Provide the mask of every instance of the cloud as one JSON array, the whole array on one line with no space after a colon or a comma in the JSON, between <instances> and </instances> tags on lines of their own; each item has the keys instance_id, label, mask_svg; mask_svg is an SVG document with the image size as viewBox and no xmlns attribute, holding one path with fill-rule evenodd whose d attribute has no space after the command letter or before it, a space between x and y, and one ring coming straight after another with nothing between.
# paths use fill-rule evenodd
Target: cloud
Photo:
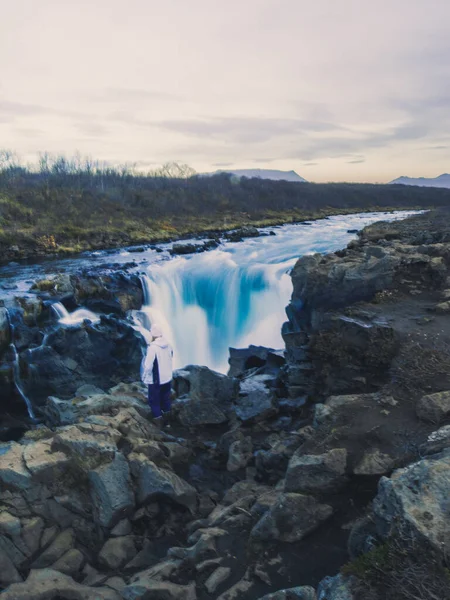
<instances>
[{"instance_id":1,"label":"cloud","mask_svg":"<svg viewBox=\"0 0 450 600\"><path fill-rule=\"evenodd\" d=\"M363 159L357 159L349 161L347 161L347 164L360 164L365 162L365 161L364 157Z\"/></svg>"},{"instance_id":2,"label":"cloud","mask_svg":"<svg viewBox=\"0 0 450 600\"><path fill-rule=\"evenodd\" d=\"M95 95L93 99L104 102L132 104L139 103L146 103L156 101L173 102L183 100L183 98L177 94L171 93L164 91L140 88L109 87L100 93Z\"/></svg>"}]
</instances>

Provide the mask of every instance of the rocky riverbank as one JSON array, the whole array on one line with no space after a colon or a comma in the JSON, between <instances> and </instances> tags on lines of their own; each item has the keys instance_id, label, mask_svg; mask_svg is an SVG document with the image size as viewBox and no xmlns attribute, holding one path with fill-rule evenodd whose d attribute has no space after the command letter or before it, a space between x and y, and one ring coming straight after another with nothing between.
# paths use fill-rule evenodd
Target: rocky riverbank
<instances>
[{"instance_id":1,"label":"rocky riverbank","mask_svg":"<svg viewBox=\"0 0 450 600\"><path fill-rule=\"evenodd\" d=\"M161 430L152 423L145 401L145 389L136 381L142 341L125 316L128 310L140 307L139 283L131 278L63 278L41 290L35 303L3 311L0 341L3 357L1 373L11 392L2 396L2 407L18 404L16 374L8 345L13 341L19 354L20 382L30 394L42 424L31 426L21 438L0 443L0 599L15 599L147 599L381 600L450 599L447 558L450 547L448 508L450 473L450 230L446 211L393 223L370 226L346 249L330 256L313 255L300 259L292 272L294 291L283 332L286 352L262 348L231 350L229 376L191 365L174 373L174 414ZM58 299L74 305L100 301L111 315L71 330L52 325L47 301ZM42 344L43 324L51 329ZM102 361L92 360L101 351Z\"/></svg>"}]
</instances>

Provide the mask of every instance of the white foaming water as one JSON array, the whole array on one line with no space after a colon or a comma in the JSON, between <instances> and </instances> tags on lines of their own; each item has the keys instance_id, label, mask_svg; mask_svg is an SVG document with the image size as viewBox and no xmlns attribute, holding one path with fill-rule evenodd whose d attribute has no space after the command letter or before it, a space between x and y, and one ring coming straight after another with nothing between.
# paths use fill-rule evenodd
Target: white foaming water
<instances>
[{"instance_id":1,"label":"white foaming water","mask_svg":"<svg viewBox=\"0 0 450 600\"><path fill-rule=\"evenodd\" d=\"M64 325L71 326L76 326L82 324L86 320L96 323L100 322L100 316L86 309L76 309L73 313L69 313L62 303L58 302L52 304L52 308L56 314L60 323Z\"/></svg>"},{"instance_id":2,"label":"white foaming water","mask_svg":"<svg viewBox=\"0 0 450 600\"><path fill-rule=\"evenodd\" d=\"M354 236L347 229L360 229L375 221L400 219L415 213L409 212L373 213L332 217L307 224L297 224L274 228L277 235L248 239L240 243L228 243L215 250L186 257L178 257L164 263L150 266L142 277L145 301L139 316L135 315L136 326L148 340L150 323L159 323L174 348L175 368L189 364L205 365L222 372L228 371L228 347L246 347L251 344L277 348L285 347L280 333L282 324L286 320L285 307L289 302L292 291L290 271L299 257L306 254L331 252L344 247Z\"/></svg>"}]
</instances>

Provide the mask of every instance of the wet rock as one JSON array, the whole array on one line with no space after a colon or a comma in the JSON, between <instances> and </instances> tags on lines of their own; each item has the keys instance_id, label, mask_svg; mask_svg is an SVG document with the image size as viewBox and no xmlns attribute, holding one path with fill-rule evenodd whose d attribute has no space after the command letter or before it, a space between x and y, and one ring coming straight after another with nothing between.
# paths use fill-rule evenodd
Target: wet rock
<instances>
[{"instance_id":1,"label":"wet rock","mask_svg":"<svg viewBox=\"0 0 450 600\"><path fill-rule=\"evenodd\" d=\"M335 491L345 483L344 475L346 470L347 452L345 449L334 449L324 454L318 455L303 455L295 453L289 462L288 468L286 473L285 488L285 492L309 492L314 493Z\"/></svg>"},{"instance_id":2,"label":"wet rock","mask_svg":"<svg viewBox=\"0 0 450 600\"><path fill-rule=\"evenodd\" d=\"M285 589L266 595L258 600L316 600L316 593L313 587L307 586L298 587Z\"/></svg>"},{"instance_id":3,"label":"wet rock","mask_svg":"<svg viewBox=\"0 0 450 600\"><path fill-rule=\"evenodd\" d=\"M56 395L62 397L71 398L82 384L88 383L103 389L109 388L114 380L120 378L126 381L139 380L144 341L129 323L113 317L103 317L98 325L83 324L78 327L60 327L48 336L46 345L35 349L30 353L25 353L23 357L26 363L26 375L24 379L26 389L34 402L42 405L49 396Z\"/></svg>"},{"instance_id":4,"label":"wet rock","mask_svg":"<svg viewBox=\"0 0 450 600\"><path fill-rule=\"evenodd\" d=\"M0 356L6 349L9 345L11 341L10 327L9 323L8 312L6 308L0 306Z\"/></svg>"},{"instance_id":5,"label":"wet rock","mask_svg":"<svg viewBox=\"0 0 450 600\"><path fill-rule=\"evenodd\" d=\"M137 487L137 499L140 504L145 504L158 497L166 497L194 512L197 503L196 494L196 490L185 481L172 472L158 467L144 456L137 454L132 454L128 457L130 465L131 472L136 481Z\"/></svg>"},{"instance_id":6,"label":"wet rock","mask_svg":"<svg viewBox=\"0 0 450 600\"><path fill-rule=\"evenodd\" d=\"M250 541L253 546L273 541L295 542L300 540L332 515L333 509L325 504L320 504L313 497L292 493L286 493L279 496L277 501L263 516L254 527L251 532Z\"/></svg>"},{"instance_id":7,"label":"wet rock","mask_svg":"<svg viewBox=\"0 0 450 600\"><path fill-rule=\"evenodd\" d=\"M450 452L446 450L436 458L425 459L407 467L394 472L390 479L383 477L380 481L377 495L373 504L377 531L383 538L395 533L401 533L429 543L439 554L446 555L450 550L450 526L447 513L448 499L450 495Z\"/></svg>"},{"instance_id":8,"label":"wet rock","mask_svg":"<svg viewBox=\"0 0 450 600\"><path fill-rule=\"evenodd\" d=\"M11 584L21 582L22 578L13 562L9 556L6 550L0 547L0 588L6 587Z\"/></svg>"},{"instance_id":9,"label":"wet rock","mask_svg":"<svg viewBox=\"0 0 450 600\"><path fill-rule=\"evenodd\" d=\"M24 583L17 583L12 585L1 594L2 600L55 600L55 598L69 598L72 600L121 600L119 594L111 589L102 587L91 588L77 583L70 577L51 569L40 569L38 570L32 570Z\"/></svg>"},{"instance_id":10,"label":"wet rock","mask_svg":"<svg viewBox=\"0 0 450 600\"><path fill-rule=\"evenodd\" d=\"M416 413L419 418L425 421L440 424L446 417L450 416L450 391L445 391L423 396L418 402L416 406Z\"/></svg>"},{"instance_id":11,"label":"wet rock","mask_svg":"<svg viewBox=\"0 0 450 600\"><path fill-rule=\"evenodd\" d=\"M381 452L379 449L374 449L366 452L360 462L355 467L352 472L356 475L372 476L375 475L383 475L390 472L393 468L395 460L390 456Z\"/></svg>"},{"instance_id":12,"label":"wet rock","mask_svg":"<svg viewBox=\"0 0 450 600\"><path fill-rule=\"evenodd\" d=\"M114 570L121 568L133 559L137 552L133 536L126 536L124 537L120 537L110 538L103 546L99 554L99 563L107 569Z\"/></svg>"}]
</instances>

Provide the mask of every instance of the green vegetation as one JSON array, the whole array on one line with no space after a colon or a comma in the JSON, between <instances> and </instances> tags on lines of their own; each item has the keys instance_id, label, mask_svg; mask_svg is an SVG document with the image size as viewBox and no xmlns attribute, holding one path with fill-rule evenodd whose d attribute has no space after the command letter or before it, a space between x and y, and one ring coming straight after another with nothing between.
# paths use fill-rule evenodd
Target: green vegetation
<instances>
[{"instance_id":1,"label":"green vegetation","mask_svg":"<svg viewBox=\"0 0 450 600\"><path fill-rule=\"evenodd\" d=\"M88 160L42 157L39 165L33 168L23 167L10 153L0 152L0 249L3 260L55 253L71 253L84 250L167 240L212 230L219 231L249 224L262 226L362 211L425 208L450 204L450 190L388 185L350 184L314 184L242 178L238 180L226 174L219 174L211 177L197 176L186 166L168 165L158 172L143 174L128 168L111 168Z\"/></svg>"}]
</instances>

